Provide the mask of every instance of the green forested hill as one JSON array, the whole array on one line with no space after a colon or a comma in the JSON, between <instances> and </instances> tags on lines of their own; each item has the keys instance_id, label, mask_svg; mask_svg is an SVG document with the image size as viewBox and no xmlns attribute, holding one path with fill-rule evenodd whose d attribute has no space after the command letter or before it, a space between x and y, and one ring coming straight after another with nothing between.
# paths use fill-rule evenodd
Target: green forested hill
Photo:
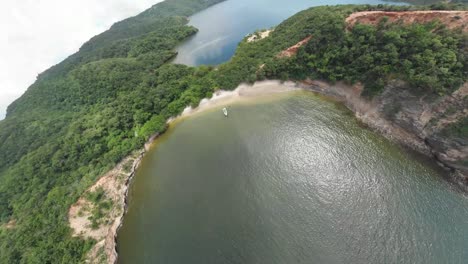
<instances>
[{"instance_id":1,"label":"green forested hill","mask_svg":"<svg viewBox=\"0 0 468 264\"><path fill-rule=\"evenodd\" d=\"M141 148L150 135L164 131L167 118L177 115L188 105L196 106L202 98L209 97L217 88L232 89L242 82L251 82L267 78L295 79L318 78L334 81L343 80L351 83L360 81L366 84L365 91L370 96L379 93L386 82L395 77L405 80L424 93L439 96L457 89L467 79L467 35L447 30L436 23L408 26L383 22L378 27L361 25L345 31L345 17L355 11L383 9L412 9L416 7L360 6L326 7L313 8L299 13L278 26L269 38L250 43L243 41L232 60L216 68L203 66L195 68L167 63L175 54L174 47L181 41L196 32L195 28L186 25L188 16L222 0L167 0L135 17L117 23L108 31L90 40L74 55L40 75L37 80L22 97L9 106L7 118L0 122L0 246L0 263L79 263L93 242L72 238L67 219L68 208L99 177L132 151ZM276 56L280 51L311 35L312 39L295 57L281 59ZM7 228L6 223L11 221L16 224ZM455 8L444 4L443 8ZM468 133L462 129L456 133Z\"/></svg>"},{"instance_id":2,"label":"green forested hill","mask_svg":"<svg viewBox=\"0 0 468 264\"><path fill-rule=\"evenodd\" d=\"M151 118L179 96L182 91L188 88L188 83L179 81L175 78L194 74L194 70L184 66L167 65L159 68L175 55L174 47L184 39L197 32L195 28L186 25L188 16L223 0L169 0L154 6L140 15L115 24L111 29L91 39L75 54L40 75L37 80L22 97L9 106L6 119L0 122L0 218L3 224L0 228L0 263L75 263L80 261L92 242L71 238L66 219L68 208L87 187L100 175L133 150L140 147L148 134L164 128L164 122ZM3 227L8 220L15 222L14 228ZM136 132L142 136L135 137Z\"/></svg>"}]
</instances>

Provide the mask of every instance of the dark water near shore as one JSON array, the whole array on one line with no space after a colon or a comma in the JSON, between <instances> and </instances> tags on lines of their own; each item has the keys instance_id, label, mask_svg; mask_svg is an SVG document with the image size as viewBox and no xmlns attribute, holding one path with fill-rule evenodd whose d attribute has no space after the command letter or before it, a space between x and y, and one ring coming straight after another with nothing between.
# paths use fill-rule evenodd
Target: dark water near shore
<instances>
[{"instance_id":1,"label":"dark water near shore","mask_svg":"<svg viewBox=\"0 0 468 264\"><path fill-rule=\"evenodd\" d=\"M248 34L260 29L266 29L275 26L296 13L309 7L325 5L352 4L389 4L402 5L402 3L374 0L295 0L291 1L279 0L229 0L207 9L191 17L190 25L194 26L200 30L197 34L178 48L179 55L175 58L175 63L191 65L199 65L203 64L214 65L227 61L232 57L239 42Z\"/></svg>"},{"instance_id":2,"label":"dark water near shore","mask_svg":"<svg viewBox=\"0 0 468 264\"><path fill-rule=\"evenodd\" d=\"M225 118L219 109L199 114L180 122L161 138L144 159L131 187L129 210L118 238L119 263L465 263L468 258L468 200L441 177L434 167L413 158L410 154L369 130L363 129L349 111L338 105L306 92L293 92L270 101L230 105L230 117Z\"/></svg>"}]
</instances>

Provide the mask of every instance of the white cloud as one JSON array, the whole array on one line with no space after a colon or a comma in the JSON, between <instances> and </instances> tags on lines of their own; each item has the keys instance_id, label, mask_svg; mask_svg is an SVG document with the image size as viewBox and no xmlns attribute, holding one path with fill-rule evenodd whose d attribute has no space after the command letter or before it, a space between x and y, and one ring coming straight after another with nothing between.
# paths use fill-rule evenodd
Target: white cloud
<instances>
[{"instance_id":1,"label":"white cloud","mask_svg":"<svg viewBox=\"0 0 468 264\"><path fill-rule=\"evenodd\" d=\"M37 75L77 51L82 44L95 35L105 31L114 23L127 17L136 15L161 0L54 0L2 0L0 4L0 120L4 117L7 105L20 96L35 80Z\"/></svg>"}]
</instances>

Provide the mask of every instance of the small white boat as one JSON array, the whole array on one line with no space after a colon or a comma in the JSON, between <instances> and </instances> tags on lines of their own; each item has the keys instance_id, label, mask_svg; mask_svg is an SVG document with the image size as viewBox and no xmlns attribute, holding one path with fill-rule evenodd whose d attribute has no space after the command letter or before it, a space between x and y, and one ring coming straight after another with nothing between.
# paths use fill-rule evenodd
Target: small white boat
<instances>
[{"instance_id":1,"label":"small white boat","mask_svg":"<svg viewBox=\"0 0 468 264\"><path fill-rule=\"evenodd\" d=\"M223 108L222 110L224 115L227 117L228 115L227 108Z\"/></svg>"}]
</instances>

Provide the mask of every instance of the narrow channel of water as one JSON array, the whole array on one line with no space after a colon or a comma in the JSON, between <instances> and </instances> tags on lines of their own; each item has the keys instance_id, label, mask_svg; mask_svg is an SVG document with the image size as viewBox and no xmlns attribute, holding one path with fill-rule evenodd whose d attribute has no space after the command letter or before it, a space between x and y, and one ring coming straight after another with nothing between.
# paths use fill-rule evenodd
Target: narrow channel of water
<instances>
[{"instance_id":1,"label":"narrow channel of water","mask_svg":"<svg viewBox=\"0 0 468 264\"><path fill-rule=\"evenodd\" d=\"M143 161L131 189L129 210L118 238L119 263L465 263L468 258L468 200L449 186L434 168L413 158L410 154L378 135L361 127L351 113L342 106L306 92L293 92L247 104L235 103L229 106L229 117L225 118L219 109L201 113L180 122L159 140Z\"/></svg>"},{"instance_id":2,"label":"narrow channel of water","mask_svg":"<svg viewBox=\"0 0 468 264\"><path fill-rule=\"evenodd\" d=\"M246 35L254 32L257 30L270 28L280 23L289 17L300 11L314 6L346 4L388 4L401 5L404 3L376 0L296 0L292 1L278 0L229 0L216 5L196 14L190 18L190 24L201 30L196 35L181 45L176 49L179 53L174 62L193 66L205 64L208 65L216 65L228 61L234 53L238 44Z\"/></svg>"}]
</instances>

